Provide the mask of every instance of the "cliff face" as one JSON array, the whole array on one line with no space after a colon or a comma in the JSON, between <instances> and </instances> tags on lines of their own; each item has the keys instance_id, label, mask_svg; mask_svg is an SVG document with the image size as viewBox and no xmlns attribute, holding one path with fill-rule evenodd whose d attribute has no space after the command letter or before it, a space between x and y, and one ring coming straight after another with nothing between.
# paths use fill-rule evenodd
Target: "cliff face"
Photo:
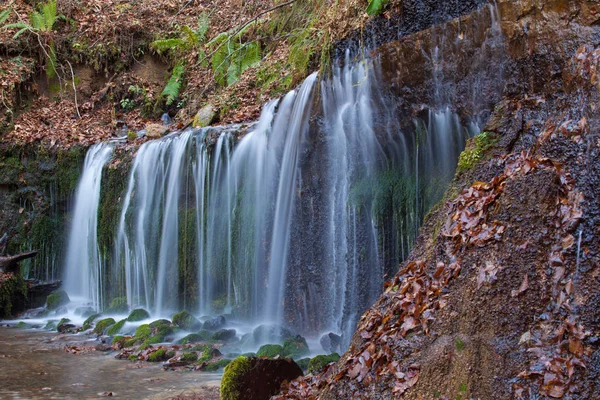
<instances>
[{"instance_id":1,"label":"cliff face","mask_svg":"<svg viewBox=\"0 0 600 400\"><path fill-rule=\"evenodd\" d=\"M347 354L317 377L310 376L292 383L281 397L334 399L353 398L389 399L454 398L506 399L561 398L583 399L600 398L599 299L599 223L600 121L598 117L600 44L599 11L595 3L582 1L502 1L498 1L505 46L505 87L483 134L471 142L459 161L459 171L444 200L429 215L414 250L395 277L386 283L382 297L361 319ZM430 41L429 32L418 33L388 47L397 52L409 41L420 43ZM391 76L400 83L401 75Z\"/></svg>"}]
</instances>

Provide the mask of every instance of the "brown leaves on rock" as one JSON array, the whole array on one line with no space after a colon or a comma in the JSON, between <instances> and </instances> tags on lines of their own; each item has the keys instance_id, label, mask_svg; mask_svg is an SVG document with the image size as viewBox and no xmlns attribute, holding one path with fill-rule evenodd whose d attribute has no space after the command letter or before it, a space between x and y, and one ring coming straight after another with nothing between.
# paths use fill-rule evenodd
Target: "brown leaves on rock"
<instances>
[{"instance_id":1,"label":"brown leaves on rock","mask_svg":"<svg viewBox=\"0 0 600 400\"><path fill-rule=\"evenodd\" d=\"M542 325L541 329L533 335L535 345L527 350L536 357L528 370L520 374L519 378L530 380L539 385L538 390L541 395L559 399L568 393L573 393L578 390L575 375L577 368L586 368L583 362L584 350L583 341L587 335L581 324L577 324L574 317L569 317L554 328L551 323ZM518 383L513 386L517 398L524 398L524 383Z\"/></svg>"},{"instance_id":2,"label":"brown leaves on rock","mask_svg":"<svg viewBox=\"0 0 600 400\"><path fill-rule=\"evenodd\" d=\"M446 237L452 238L454 243L454 248L453 252L456 253L461 246L466 246L470 244L478 246L484 246L490 241L494 239L499 240L504 232L506 227L495 221L487 224L487 217L489 208L500 194L503 189L505 176L496 177L491 183L480 182L476 182L468 189L464 190L456 200L452 203L451 208L450 215L443 233Z\"/></svg>"}]
</instances>

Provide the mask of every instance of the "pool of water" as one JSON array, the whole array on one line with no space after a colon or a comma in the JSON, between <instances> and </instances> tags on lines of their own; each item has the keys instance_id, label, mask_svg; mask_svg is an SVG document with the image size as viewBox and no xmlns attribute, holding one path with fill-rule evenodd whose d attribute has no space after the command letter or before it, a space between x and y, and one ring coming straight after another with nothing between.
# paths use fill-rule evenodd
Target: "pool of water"
<instances>
[{"instance_id":1,"label":"pool of water","mask_svg":"<svg viewBox=\"0 0 600 400\"><path fill-rule=\"evenodd\" d=\"M159 364L118 360L114 358L117 352L84 351L74 354L68 351L70 346L87 349L98 343L83 335L63 335L51 332L0 327L0 399L92 399L110 397L126 399L192 399L217 400L221 374L191 371L164 371Z\"/></svg>"}]
</instances>

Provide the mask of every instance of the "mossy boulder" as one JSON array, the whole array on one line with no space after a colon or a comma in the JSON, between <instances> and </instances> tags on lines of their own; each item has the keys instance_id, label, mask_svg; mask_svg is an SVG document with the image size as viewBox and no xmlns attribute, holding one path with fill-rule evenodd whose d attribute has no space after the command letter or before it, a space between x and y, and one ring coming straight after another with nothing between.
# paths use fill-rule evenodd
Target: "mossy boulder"
<instances>
[{"instance_id":1,"label":"mossy boulder","mask_svg":"<svg viewBox=\"0 0 600 400\"><path fill-rule=\"evenodd\" d=\"M162 348L151 353L148 357L147 361L152 362L160 362L168 360L170 358L166 349Z\"/></svg>"},{"instance_id":2,"label":"mossy boulder","mask_svg":"<svg viewBox=\"0 0 600 400\"><path fill-rule=\"evenodd\" d=\"M211 336L209 331L209 335L208 336L204 334L200 333L193 333L188 335L184 337L177 342L180 344L184 344L200 342L204 342L210 339L212 335Z\"/></svg>"},{"instance_id":3,"label":"mossy boulder","mask_svg":"<svg viewBox=\"0 0 600 400\"><path fill-rule=\"evenodd\" d=\"M89 329L93 326L93 322L101 316L101 314L94 314L90 316L84 321L82 328L84 331Z\"/></svg>"},{"instance_id":4,"label":"mossy boulder","mask_svg":"<svg viewBox=\"0 0 600 400\"><path fill-rule=\"evenodd\" d=\"M221 315L216 317L206 320L203 325L203 329L211 331L216 331L220 329L225 326L226 322L225 316Z\"/></svg>"},{"instance_id":5,"label":"mossy boulder","mask_svg":"<svg viewBox=\"0 0 600 400\"><path fill-rule=\"evenodd\" d=\"M107 318L101 320L97 322L93 332L99 335L103 334L104 332L108 330L108 328L115 324L117 322L112 318Z\"/></svg>"},{"instance_id":6,"label":"mossy boulder","mask_svg":"<svg viewBox=\"0 0 600 400\"><path fill-rule=\"evenodd\" d=\"M139 326L136 330L135 335L136 340L137 340L141 342L145 340L150 337L153 333L153 328L148 324L144 324Z\"/></svg>"},{"instance_id":7,"label":"mossy boulder","mask_svg":"<svg viewBox=\"0 0 600 400\"><path fill-rule=\"evenodd\" d=\"M46 324L43 329L46 330L55 330L57 327L57 320L48 320Z\"/></svg>"},{"instance_id":8,"label":"mossy boulder","mask_svg":"<svg viewBox=\"0 0 600 400\"><path fill-rule=\"evenodd\" d=\"M191 363L198 361L198 355L194 352L187 352L189 353L185 353L181 356L180 361Z\"/></svg>"},{"instance_id":9,"label":"mossy boulder","mask_svg":"<svg viewBox=\"0 0 600 400\"><path fill-rule=\"evenodd\" d=\"M232 360L226 359L222 359L217 361L209 363L204 364L200 369L203 371L212 372L220 370L222 368L224 368L231 363Z\"/></svg>"},{"instance_id":10,"label":"mossy boulder","mask_svg":"<svg viewBox=\"0 0 600 400\"><path fill-rule=\"evenodd\" d=\"M129 312L129 307L127 303L127 298L125 297L118 297L111 300L108 309L104 310L106 314L125 314Z\"/></svg>"},{"instance_id":11,"label":"mossy boulder","mask_svg":"<svg viewBox=\"0 0 600 400\"><path fill-rule=\"evenodd\" d=\"M70 302L70 298L64 290L62 290L51 294L47 296L46 303L46 308L50 310L55 310L62 306L66 305Z\"/></svg>"},{"instance_id":12,"label":"mossy boulder","mask_svg":"<svg viewBox=\"0 0 600 400\"><path fill-rule=\"evenodd\" d=\"M149 319L150 315L146 310L142 309L136 309L132 311L131 312L127 318L127 321L134 322L143 321L141 320Z\"/></svg>"},{"instance_id":13,"label":"mossy boulder","mask_svg":"<svg viewBox=\"0 0 600 400\"><path fill-rule=\"evenodd\" d=\"M27 307L28 301L27 297L28 293L27 285L21 274L17 274L0 282L0 318L9 318L15 314L25 310Z\"/></svg>"},{"instance_id":14,"label":"mossy boulder","mask_svg":"<svg viewBox=\"0 0 600 400\"><path fill-rule=\"evenodd\" d=\"M71 324L71 320L67 318L62 318L58 323L56 327L56 330L60 333L74 333L76 330L76 326L73 324Z\"/></svg>"},{"instance_id":15,"label":"mossy boulder","mask_svg":"<svg viewBox=\"0 0 600 400\"><path fill-rule=\"evenodd\" d=\"M221 400L247 400L268 399L280 392L281 384L285 381L291 381L303 375L302 371L294 361L290 359L279 359L275 360L256 358L249 358L240 356L228 364L225 368L220 387Z\"/></svg>"},{"instance_id":16,"label":"mossy boulder","mask_svg":"<svg viewBox=\"0 0 600 400\"><path fill-rule=\"evenodd\" d=\"M171 325L171 321L170 321L166 319L158 319L160 320L156 320L149 324L152 328L162 325Z\"/></svg>"},{"instance_id":17,"label":"mossy boulder","mask_svg":"<svg viewBox=\"0 0 600 400\"><path fill-rule=\"evenodd\" d=\"M236 333L235 329L221 329L213 334L212 339L212 340L230 342L236 340Z\"/></svg>"},{"instance_id":18,"label":"mossy boulder","mask_svg":"<svg viewBox=\"0 0 600 400\"><path fill-rule=\"evenodd\" d=\"M107 335L112 336L116 335L116 334L120 333L124 326L127 321L128 320L125 319L121 320L110 327L107 332Z\"/></svg>"},{"instance_id":19,"label":"mossy boulder","mask_svg":"<svg viewBox=\"0 0 600 400\"><path fill-rule=\"evenodd\" d=\"M283 357L290 357L296 359L309 354L310 352L309 348L305 339L302 336L298 335L295 337L290 339L286 339L283 344Z\"/></svg>"},{"instance_id":20,"label":"mossy boulder","mask_svg":"<svg viewBox=\"0 0 600 400\"><path fill-rule=\"evenodd\" d=\"M23 321L21 321L15 325L15 328L22 329L30 329L34 327L30 324Z\"/></svg>"},{"instance_id":21,"label":"mossy boulder","mask_svg":"<svg viewBox=\"0 0 600 400\"><path fill-rule=\"evenodd\" d=\"M182 329L189 331L197 331L202 327L202 323L195 317L186 311L183 311L172 316L172 320L173 324Z\"/></svg>"},{"instance_id":22,"label":"mossy boulder","mask_svg":"<svg viewBox=\"0 0 600 400\"><path fill-rule=\"evenodd\" d=\"M283 356L284 351L283 346L279 345L269 344L268 345L264 345L260 347L257 353L257 357L264 357L273 358L277 356Z\"/></svg>"},{"instance_id":23,"label":"mossy boulder","mask_svg":"<svg viewBox=\"0 0 600 400\"><path fill-rule=\"evenodd\" d=\"M307 371L309 367L310 361L311 359L307 357L308 358L305 358L298 360L295 361L298 366L304 371Z\"/></svg>"},{"instance_id":24,"label":"mossy boulder","mask_svg":"<svg viewBox=\"0 0 600 400\"><path fill-rule=\"evenodd\" d=\"M340 358L339 354L333 353L329 355L319 355L311 359L308 368L308 374L316 374L320 372L329 364L333 362L337 362Z\"/></svg>"}]
</instances>

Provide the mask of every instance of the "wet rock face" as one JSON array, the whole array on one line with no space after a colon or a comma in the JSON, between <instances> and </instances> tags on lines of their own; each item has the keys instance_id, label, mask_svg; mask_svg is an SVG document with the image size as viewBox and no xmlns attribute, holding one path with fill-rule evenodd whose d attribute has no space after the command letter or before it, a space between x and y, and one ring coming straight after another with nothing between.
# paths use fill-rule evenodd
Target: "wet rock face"
<instances>
[{"instance_id":1,"label":"wet rock face","mask_svg":"<svg viewBox=\"0 0 600 400\"><path fill-rule=\"evenodd\" d=\"M441 24L459 16L473 12L487 2L486 0L404 0L392 2L392 15L388 17L381 15L374 18L368 23L363 32L356 32L347 39L337 44L335 50L335 55L342 58L348 46L352 47L365 41L369 47L373 48L400 38L426 29L434 25Z\"/></svg>"}]
</instances>

